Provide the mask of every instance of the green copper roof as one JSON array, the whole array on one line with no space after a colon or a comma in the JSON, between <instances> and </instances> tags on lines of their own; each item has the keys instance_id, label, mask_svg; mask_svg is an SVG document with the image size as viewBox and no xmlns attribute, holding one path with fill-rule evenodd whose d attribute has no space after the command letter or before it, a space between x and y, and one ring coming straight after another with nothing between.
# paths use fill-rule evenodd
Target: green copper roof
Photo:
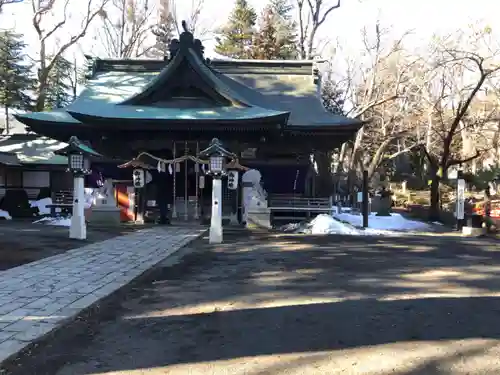
<instances>
[{"instance_id":1,"label":"green copper roof","mask_svg":"<svg viewBox=\"0 0 500 375\"><path fill-rule=\"evenodd\" d=\"M55 152L67 146L68 144L51 139L34 135L28 135L20 134L16 135L8 136L0 140L0 152L4 152L15 153L19 161L23 164L64 165L68 164L66 156L56 155Z\"/></svg>"},{"instance_id":2,"label":"green copper roof","mask_svg":"<svg viewBox=\"0 0 500 375\"><path fill-rule=\"evenodd\" d=\"M173 77L178 71L180 64L188 64L192 70L191 75L197 74L197 79L205 81L214 91L228 100L237 106L252 106L253 103L247 101L245 97L241 96L238 91L234 90L218 78L217 74L210 69L191 48L186 48L176 55L170 63L162 70L160 74L144 86L140 91L126 99L122 104L133 105L137 105L139 100L153 91L160 90L171 81Z\"/></svg>"},{"instance_id":3,"label":"green copper roof","mask_svg":"<svg viewBox=\"0 0 500 375\"><path fill-rule=\"evenodd\" d=\"M102 73L97 73L88 83L86 87L75 101L66 109L74 109L91 104L96 103L117 104L129 98L138 93L142 92L149 83L159 76L159 72L132 73L124 72L106 72Z\"/></svg>"},{"instance_id":4,"label":"green copper roof","mask_svg":"<svg viewBox=\"0 0 500 375\"><path fill-rule=\"evenodd\" d=\"M318 87L314 82L311 66L311 70L307 75L306 71L300 74L289 74L279 69L269 69L267 74L252 72L248 73L244 70L230 69L219 68L218 75L220 80L256 105L277 110L291 112L287 125L296 126L316 126L349 125L362 124L359 120L329 113L323 106L319 97Z\"/></svg>"},{"instance_id":5,"label":"green copper roof","mask_svg":"<svg viewBox=\"0 0 500 375\"><path fill-rule=\"evenodd\" d=\"M80 122L75 119L64 110L55 110L48 112L35 112L15 115L17 119L21 121L24 119L30 119L39 121L43 122L58 123L63 123L80 124Z\"/></svg>"},{"instance_id":6,"label":"green copper roof","mask_svg":"<svg viewBox=\"0 0 500 375\"><path fill-rule=\"evenodd\" d=\"M207 65L193 49L184 47L169 63L158 61L98 60L97 69L81 94L74 102L63 110L26 114L15 116L21 121L32 127L35 122L37 129L42 130L43 123L82 124L81 120L86 116L85 122L94 118L172 120L235 120L284 115L289 114L287 125L299 127L333 127L337 126L352 130L362 125L361 121L329 113L323 106L319 96L317 83L320 79L315 72L313 61L254 61L250 60L214 61ZM206 85L230 101L234 105L207 109L195 108L182 109L147 106L138 100L149 92L162 89L176 73L176 66L186 62Z\"/></svg>"},{"instance_id":7,"label":"green copper roof","mask_svg":"<svg viewBox=\"0 0 500 375\"><path fill-rule=\"evenodd\" d=\"M99 104L116 104L121 102L135 94L142 91L144 87L158 76L159 72L104 72L96 74L94 78L88 80L86 87L75 101L64 109L44 112L34 112L15 116L21 120L24 118L47 122L77 124L81 123L71 116L67 111L73 111L78 112L83 109Z\"/></svg>"},{"instance_id":8,"label":"green copper roof","mask_svg":"<svg viewBox=\"0 0 500 375\"><path fill-rule=\"evenodd\" d=\"M119 119L121 118L129 120L135 119L140 120L201 120L212 121L228 119L233 120L255 119L263 117L279 116L281 115L286 116L287 112L276 111L258 107L219 107L207 109L197 108L186 109L170 108L163 108L144 106L116 105L112 106L99 104L95 104L79 111L78 112L68 108L69 113L78 118L80 115L99 118Z\"/></svg>"}]
</instances>

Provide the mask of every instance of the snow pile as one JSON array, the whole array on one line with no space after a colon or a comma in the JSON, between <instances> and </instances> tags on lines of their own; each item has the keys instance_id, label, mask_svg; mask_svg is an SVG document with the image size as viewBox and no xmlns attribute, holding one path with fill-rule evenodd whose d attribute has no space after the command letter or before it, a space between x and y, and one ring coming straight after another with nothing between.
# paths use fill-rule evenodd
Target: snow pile
<instances>
[{"instance_id":1,"label":"snow pile","mask_svg":"<svg viewBox=\"0 0 500 375\"><path fill-rule=\"evenodd\" d=\"M391 214L391 216L378 216L372 213L369 218L369 228L362 228L362 215L349 213L334 213L333 216L325 214L318 215L311 222L291 223L283 226L279 229L286 232L318 235L325 234L355 235L360 236L398 236L407 233L432 230L432 227L425 223L406 219L401 214Z\"/></svg>"},{"instance_id":2,"label":"snow pile","mask_svg":"<svg viewBox=\"0 0 500 375\"><path fill-rule=\"evenodd\" d=\"M52 199L49 197L43 198L38 200L34 200L30 201L30 206L34 208L34 207L38 208L39 215L51 215L51 210L48 206L52 205L53 203ZM96 198L100 197L96 189L89 188L85 188L84 195L84 208L87 209L91 208L95 203Z\"/></svg>"},{"instance_id":3,"label":"snow pile","mask_svg":"<svg viewBox=\"0 0 500 375\"><path fill-rule=\"evenodd\" d=\"M11 220L12 218L9 213L9 212L2 210L0 210L0 218L6 220Z\"/></svg>"},{"instance_id":4,"label":"snow pile","mask_svg":"<svg viewBox=\"0 0 500 375\"><path fill-rule=\"evenodd\" d=\"M343 223L326 214L320 214L309 222L290 223L280 227L279 230L290 233L307 234L319 235L326 234L358 235L372 235L367 231L359 230L348 224Z\"/></svg>"},{"instance_id":5,"label":"snow pile","mask_svg":"<svg viewBox=\"0 0 500 375\"><path fill-rule=\"evenodd\" d=\"M309 223L310 233L314 235L323 234L333 234L356 235L360 235L360 231L352 227L341 222L326 214L321 214L317 216Z\"/></svg>"},{"instance_id":6,"label":"snow pile","mask_svg":"<svg viewBox=\"0 0 500 375\"><path fill-rule=\"evenodd\" d=\"M404 232L413 231L428 231L432 229L429 224L417 221L410 220L397 213L392 213L391 216L377 216L376 213L371 213L368 220L368 229L390 231L400 231ZM339 220L346 222L356 227L362 227L363 223L363 216L360 214L344 213L335 213L334 217Z\"/></svg>"},{"instance_id":7,"label":"snow pile","mask_svg":"<svg viewBox=\"0 0 500 375\"><path fill-rule=\"evenodd\" d=\"M38 200L32 201L30 201L30 203L31 207L35 207L38 208L39 214L42 215L46 215L50 214L50 208L46 207L52 204L52 199L48 197L47 198L43 198Z\"/></svg>"},{"instance_id":8,"label":"snow pile","mask_svg":"<svg viewBox=\"0 0 500 375\"><path fill-rule=\"evenodd\" d=\"M72 220L68 217L45 217L43 218L33 222L35 224L41 224L59 226L70 227L71 221Z\"/></svg>"}]
</instances>

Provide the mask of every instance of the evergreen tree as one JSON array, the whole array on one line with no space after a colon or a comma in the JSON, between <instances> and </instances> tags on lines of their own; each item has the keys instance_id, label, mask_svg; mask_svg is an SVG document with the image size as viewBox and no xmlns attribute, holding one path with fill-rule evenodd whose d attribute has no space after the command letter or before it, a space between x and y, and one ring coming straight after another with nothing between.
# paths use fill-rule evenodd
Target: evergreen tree
<instances>
[{"instance_id":1,"label":"evergreen tree","mask_svg":"<svg viewBox=\"0 0 500 375\"><path fill-rule=\"evenodd\" d=\"M230 16L227 24L220 30L219 35L216 39L217 44L215 48L215 53L232 58L238 58L243 59L252 57L252 46L255 33L255 27L257 15L254 9L249 4L247 0L236 0L235 6Z\"/></svg>"},{"instance_id":2,"label":"evergreen tree","mask_svg":"<svg viewBox=\"0 0 500 375\"><path fill-rule=\"evenodd\" d=\"M255 37L252 48L252 58L256 59L267 60L275 59L279 58L280 48L277 38L277 31L274 23L276 16L273 9L268 6L263 10L260 21L260 27L258 32Z\"/></svg>"},{"instance_id":3,"label":"evergreen tree","mask_svg":"<svg viewBox=\"0 0 500 375\"><path fill-rule=\"evenodd\" d=\"M48 85L45 92L46 93L45 110L50 110L64 107L71 103L73 99L73 89L71 83L72 77L73 79L74 69L73 64L69 61L62 57L57 58L53 68L50 73L47 81Z\"/></svg>"},{"instance_id":4,"label":"evergreen tree","mask_svg":"<svg viewBox=\"0 0 500 375\"><path fill-rule=\"evenodd\" d=\"M271 4L264 8L260 18L259 27L259 31L255 37L252 49L252 57L256 59L295 59L297 56L297 51L295 37L295 25L289 13L292 7L288 5L287 0L274 0Z\"/></svg>"},{"instance_id":5,"label":"evergreen tree","mask_svg":"<svg viewBox=\"0 0 500 375\"><path fill-rule=\"evenodd\" d=\"M289 4L289 0L271 0L270 5L274 17L273 22L276 32L276 39L279 46L278 59L286 59L290 60L298 58L297 37L297 25L292 14L293 6Z\"/></svg>"},{"instance_id":6,"label":"evergreen tree","mask_svg":"<svg viewBox=\"0 0 500 375\"><path fill-rule=\"evenodd\" d=\"M344 93L335 83L330 77L323 84L321 88L321 97L323 105L327 111L333 114L338 115L345 115L344 107L345 103L344 97L345 97Z\"/></svg>"},{"instance_id":7,"label":"evergreen tree","mask_svg":"<svg viewBox=\"0 0 500 375\"><path fill-rule=\"evenodd\" d=\"M0 31L0 103L4 108L8 128L9 110L12 108L23 110L28 110L32 108L33 100L29 95L35 88L35 82L32 72L32 66L26 63L26 55L24 52L26 45L22 39L22 35L14 33L10 31Z\"/></svg>"}]
</instances>

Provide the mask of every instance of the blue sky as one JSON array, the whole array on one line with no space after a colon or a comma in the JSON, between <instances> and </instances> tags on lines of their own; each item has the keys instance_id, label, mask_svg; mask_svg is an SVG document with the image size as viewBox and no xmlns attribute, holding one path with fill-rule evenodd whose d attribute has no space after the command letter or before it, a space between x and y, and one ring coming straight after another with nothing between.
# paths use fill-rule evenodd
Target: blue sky
<instances>
[{"instance_id":1,"label":"blue sky","mask_svg":"<svg viewBox=\"0 0 500 375\"><path fill-rule=\"evenodd\" d=\"M374 26L376 19L380 19L383 26L390 29L395 38L410 29L414 31L413 36L407 42L416 46L427 43L433 34L449 34L455 30L465 28L470 24L490 24L496 34L494 19L500 12L500 2L493 0L476 0L472 2L464 0L342 0L342 6L334 12L322 28L320 34L320 38L339 39L344 46L348 46L349 53L356 54L360 49L360 28ZM24 0L24 4L16 4L5 6L4 14L0 18L0 24L2 28L14 28L18 31L25 33L27 42L32 47L32 51L36 51L37 41L31 26L30 0ZM204 27L216 27L221 25L227 18L233 4L233 0L205 0L204 10L200 18ZM71 26L78 22L78 16L87 4L85 0L72 0L72 20L68 23L67 28L58 35L60 42L64 42L65 38L71 30ZM91 50L96 54L100 54L96 43L90 36L81 42L79 48L75 48L69 53L87 52ZM177 0L178 15L180 19L185 18L191 6L191 0ZM266 3L266 0L249 0L259 12ZM208 57L210 56L214 43L208 39L205 43ZM62 4L62 0L56 1Z\"/></svg>"}]
</instances>

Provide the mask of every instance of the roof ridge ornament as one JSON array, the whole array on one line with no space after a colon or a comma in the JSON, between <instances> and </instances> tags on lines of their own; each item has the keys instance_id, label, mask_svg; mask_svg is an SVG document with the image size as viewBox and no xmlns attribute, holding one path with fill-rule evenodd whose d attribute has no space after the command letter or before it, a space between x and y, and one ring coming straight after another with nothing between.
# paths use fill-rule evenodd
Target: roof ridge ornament
<instances>
[{"instance_id":1,"label":"roof ridge ornament","mask_svg":"<svg viewBox=\"0 0 500 375\"><path fill-rule=\"evenodd\" d=\"M183 31L180 35L178 39L176 38L172 39L169 45L169 60L171 60L176 56L178 52L182 50L186 51L191 48L198 56L204 62L204 47L200 39L195 39L192 32L190 32L186 21L184 19L181 23Z\"/></svg>"},{"instance_id":2,"label":"roof ridge ornament","mask_svg":"<svg viewBox=\"0 0 500 375\"><path fill-rule=\"evenodd\" d=\"M87 79L93 79L97 71L97 65L99 58L94 56L85 54L84 56L86 60L84 66L84 78Z\"/></svg>"}]
</instances>

